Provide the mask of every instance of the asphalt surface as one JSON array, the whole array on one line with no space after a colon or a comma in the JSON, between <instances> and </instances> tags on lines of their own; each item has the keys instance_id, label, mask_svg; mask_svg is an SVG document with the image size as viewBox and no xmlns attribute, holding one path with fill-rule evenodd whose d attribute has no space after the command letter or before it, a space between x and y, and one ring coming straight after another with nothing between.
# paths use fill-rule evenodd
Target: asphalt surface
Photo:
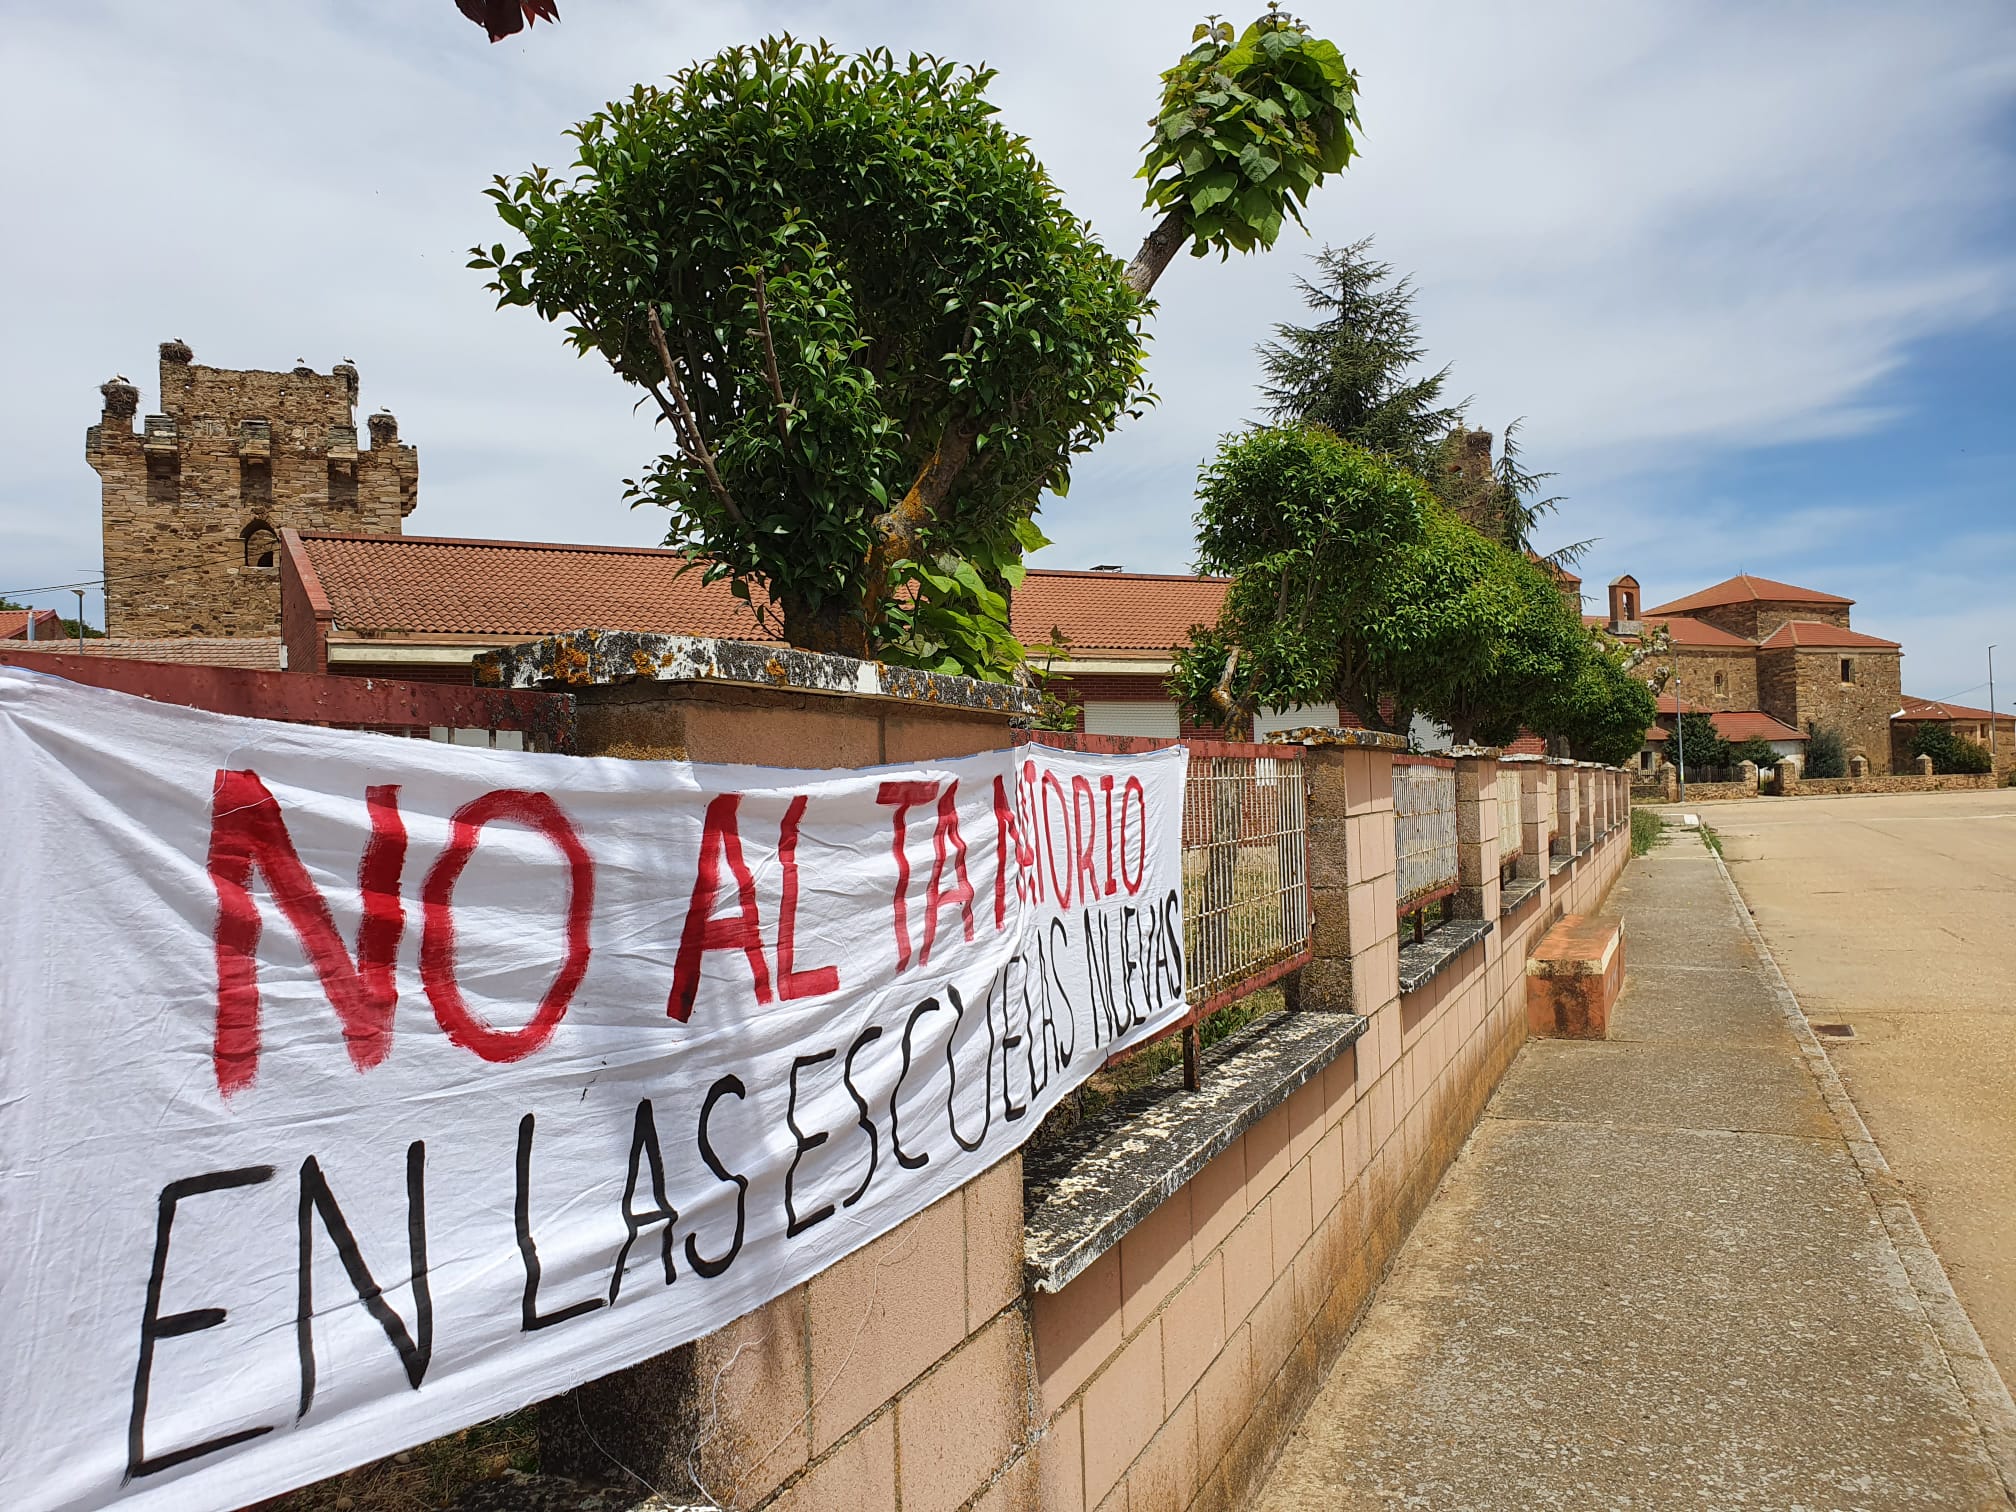
<instances>
[{"instance_id":1,"label":"asphalt surface","mask_svg":"<svg viewBox=\"0 0 2016 1512\"><path fill-rule=\"evenodd\" d=\"M1629 869L1610 903L1627 921L1627 984L1606 1043L1532 1041L1521 1053L1253 1506L1268 1509L1553 1509L1557 1508L1938 1509L2006 1508L2016 1465L2016 1414L1817 1044L1798 1017L1717 859L1691 835L1677 836Z\"/></svg>"},{"instance_id":2,"label":"asphalt surface","mask_svg":"<svg viewBox=\"0 0 2016 1512\"><path fill-rule=\"evenodd\" d=\"M1821 1035L1839 1075L1893 1169L2006 1381L2016 1381L2016 789L1974 793L1808 798L1702 805L1695 811L1720 834L1731 872L1810 1021L1851 1027L1853 1039Z\"/></svg>"}]
</instances>

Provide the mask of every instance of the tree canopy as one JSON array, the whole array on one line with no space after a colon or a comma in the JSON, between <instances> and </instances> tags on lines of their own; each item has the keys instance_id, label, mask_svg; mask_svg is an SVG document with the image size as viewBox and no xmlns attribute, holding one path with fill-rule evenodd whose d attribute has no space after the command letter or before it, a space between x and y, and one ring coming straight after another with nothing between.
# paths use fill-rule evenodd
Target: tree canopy
<instances>
[{"instance_id":1,"label":"tree canopy","mask_svg":"<svg viewBox=\"0 0 2016 1512\"><path fill-rule=\"evenodd\" d=\"M1356 81L1333 46L1273 11L1242 33L1207 24L1165 81L1143 172L1160 221L1130 265L1106 253L986 97L992 72L878 50L851 57L784 37L729 49L608 106L574 129L576 171L566 176L536 167L491 189L500 216L525 245L472 249L501 305L530 306L646 393L674 445L629 486L632 501L666 508L672 543L752 603L775 603L786 639L812 649L877 655L939 669L1002 675L1022 660L1006 614L1041 494L1067 488L1071 461L1146 402L1142 323L1154 281L1186 240L1198 253L1267 247L1317 183L1352 157Z\"/></svg>"},{"instance_id":2,"label":"tree canopy","mask_svg":"<svg viewBox=\"0 0 2016 1512\"><path fill-rule=\"evenodd\" d=\"M1442 439L1460 424L1461 407L1442 403L1448 367L1426 374L1417 372L1427 352L1412 307L1411 280L1393 280L1391 265L1372 259L1370 236L1345 247L1324 249L1313 257L1317 277L1297 279L1303 301L1318 319L1310 325L1277 324L1274 340L1260 346L1265 408L1277 423L1318 423L1430 480L1436 471Z\"/></svg>"},{"instance_id":3,"label":"tree canopy","mask_svg":"<svg viewBox=\"0 0 2016 1512\"><path fill-rule=\"evenodd\" d=\"M1453 516L1409 470L1316 424L1260 429L1227 438L1201 475L1199 491L1199 567L1234 577L1218 625L1198 628L1180 657L1171 687L1199 716L1222 723L1255 709L1334 700L1368 727L1405 730L1416 712L1448 724L1461 740L1507 741L1577 675L1589 649L1588 635L1545 568L1487 538Z\"/></svg>"}]
</instances>

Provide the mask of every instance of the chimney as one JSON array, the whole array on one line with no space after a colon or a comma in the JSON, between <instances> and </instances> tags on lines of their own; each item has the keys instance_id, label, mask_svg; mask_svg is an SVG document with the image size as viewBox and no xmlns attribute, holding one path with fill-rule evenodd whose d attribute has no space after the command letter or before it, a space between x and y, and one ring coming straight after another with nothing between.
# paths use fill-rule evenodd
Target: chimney
<instances>
[{"instance_id":1,"label":"chimney","mask_svg":"<svg viewBox=\"0 0 2016 1512\"><path fill-rule=\"evenodd\" d=\"M1623 636L1635 636L1641 633L1640 612L1640 591L1636 578L1627 574L1612 580L1608 592L1609 605L1608 628L1612 634Z\"/></svg>"}]
</instances>

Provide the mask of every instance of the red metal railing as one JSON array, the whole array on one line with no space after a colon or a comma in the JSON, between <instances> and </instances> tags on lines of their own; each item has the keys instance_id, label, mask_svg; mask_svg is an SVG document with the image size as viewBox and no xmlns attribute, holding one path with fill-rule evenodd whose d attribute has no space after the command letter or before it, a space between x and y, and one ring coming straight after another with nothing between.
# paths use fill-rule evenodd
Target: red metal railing
<instances>
[{"instance_id":1,"label":"red metal railing","mask_svg":"<svg viewBox=\"0 0 2016 1512\"><path fill-rule=\"evenodd\" d=\"M572 695L369 678L144 661L100 656L0 650L0 664L181 706L292 723L366 730L407 737L568 753L574 750L575 714Z\"/></svg>"}]
</instances>

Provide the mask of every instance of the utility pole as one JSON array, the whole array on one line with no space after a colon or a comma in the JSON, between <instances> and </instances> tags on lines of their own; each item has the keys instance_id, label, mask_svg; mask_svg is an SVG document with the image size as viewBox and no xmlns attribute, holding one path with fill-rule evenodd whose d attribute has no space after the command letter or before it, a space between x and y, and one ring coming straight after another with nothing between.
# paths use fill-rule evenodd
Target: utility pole
<instances>
[{"instance_id":1,"label":"utility pole","mask_svg":"<svg viewBox=\"0 0 2016 1512\"><path fill-rule=\"evenodd\" d=\"M1996 737L1996 724L1993 655L1996 645L1991 643L1988 648L1988 668L1989 720L1988 745L1991 762L1991 775L1995 771Z\"/></svg>"},{"instance_id":2,"label":"utility pole","mask_svg":"<svg viewBox=\"0 0 2016 1512\"><path fill-rule=\"evenodd\" d=\"M85 623L84 618L85 608L84 604L85 596L84 589L72 589L77 599L79 612L77 621L78 631L78 651L80 655L84 654L84 635Z\"/></svg>"}]
</instances>

